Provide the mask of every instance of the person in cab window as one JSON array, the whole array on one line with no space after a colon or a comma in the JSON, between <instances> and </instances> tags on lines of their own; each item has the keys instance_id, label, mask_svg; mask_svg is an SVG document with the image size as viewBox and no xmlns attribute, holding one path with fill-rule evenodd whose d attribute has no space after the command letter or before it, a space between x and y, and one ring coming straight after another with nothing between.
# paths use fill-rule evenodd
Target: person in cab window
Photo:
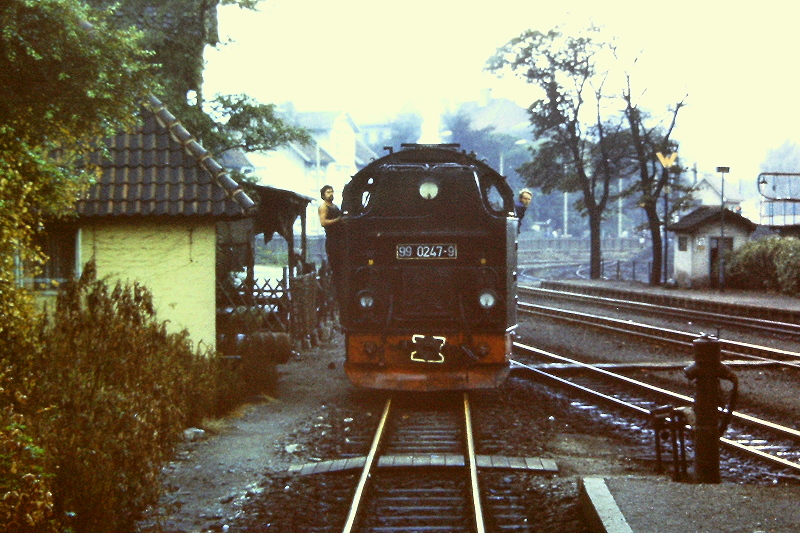
<instances>
[{"instance_id":1,"label":"person in cab window","mask_svg":"<svg viewBox=\"0 0 800 533\"><path fill-rule=\"evenodd\" d=\"M515 205L515 212L516 216L519 220L518 229L518 234L521 230L522 224L522 219L524 218L527 208L531 202L532 198L532 194L530 190L526 188L519 191L517 202L516 200Z\"/></svg>"}]
</instances>

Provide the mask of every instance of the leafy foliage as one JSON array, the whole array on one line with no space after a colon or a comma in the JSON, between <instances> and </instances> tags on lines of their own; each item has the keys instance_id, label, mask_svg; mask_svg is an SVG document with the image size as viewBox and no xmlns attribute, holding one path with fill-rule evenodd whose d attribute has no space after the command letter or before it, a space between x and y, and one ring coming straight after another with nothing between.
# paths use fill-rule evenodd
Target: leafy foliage
<instances>
[{"instance_id":1,"label":"leafy foliage","mask_svg":"<svg viewBox=\"0 0 800 533\"><path fill-rule=\"evenodd\" d=\"M760 290L777 291L791 295L800 295L800 239L773 236L767 238L749 242L731 254L727 262L727 279L730 287L752 290Z\"/></svg>"},{"instance_id":2,"label":"leafy foliage","mask_svg":"<svg viewBox=\"0 0 800 533\"><path fill-rule=\"evenodd\" d=\"M777 269L776 258L784 244L784 239L775 237L746 242L742 247L730 254L729 260L726 257L726 279L730 286L750 290L780 290L780 284Z\"/></svg>"},{"instance_id":3,"label":"leafy foliage","mask_svg":"<svg viewBox=\"0 0 800 533\"><path fill-rule=\"evenodd\" d=\"M60 214L71 207L80 189L93 175L81 167L81 160L95 140L134 124L141 96L149 91L152 85L146 53L138 47L138 32L110 29L108 22L110 12L94 12L77 0L9 0L0 7L0 114L0 208L4 212L0 224L0 279L11 280L15 265L15 255L19 253L24 261L37 259L36 251L30 246L32 235L40 229L43 219Z\"/></svg>"},{"instance_id":4,"label":"leafy foliage","mask_svg":"<svg viewBox=\"0 0 800 533\"><path fill-rule=\"evenodd\" d=\"M793 238L783 239L779 250L775 257L775 262L779 285L781 292L791 295L800 295L800 240Z\"/></svg>"},{"instance_id":5,"label":"leafy foliage","mask_svg":"<svg viewBox=\"0 0 800 533\"><path fill-rule=\"evenodd\" d=\"M0 526L3 531L25 532L53 532L58 531L59 524L54 520L53 505L53 497L50 487L50 476L44 473L44 451L34 443L26 424L26 417L20 413L15 412L11 405L7 405L0 417L2 424L0 428L0 487L3 491L0 501ZM0 376L0 382L6 382L6 376ZM7 394L9 390L2 386L2 393Z\"/></svg>"},{"instance_id":6,"label":"leafy foliage","mask_svg":"<svg viewBox=\"0 0 800 533\"><path fill-rule=\"evenodd\" d=\"M278 116L274 104L261 104L246 95L221 95L208 104L214 116L226 117L225 124L208 119L198 133L205 142L221 151L238 147L246 152L271 150L287 142L293 141L308 144L312 138L305 130L292 126Z\"/></svg>"},{"instance_id":7,"label":"leafy foliage","mask_svg":"<svg viewBox=\"0 0 800 533\"><path fill-rule=\"evenodd\" d=\"M75 532L134 531L136 520L161 495L160 468L170 458L183 428L225 412L241 402L241 377L225 367L221 359L193 351L186 334L168 334L164 322L157 322L150 293L139 285L116 284L113 288L95 277L93 264L88 264L81 279L63 285L54 314L46 321L35 314L26 291L2 285L2 302L15 313L5 319L0 335L0 508L0 530L42 532L69 530Z\"/></svg>"},{"instance_id":8,"label":"leafy foliage","mask_svg":"<svg viewBox=\"0 0 800 533\"><path fill-rule=\"evenodd\" d=\"M277 116L274 105L260 103L245 95L216 95L208 99L203 92L204 47L218 45L217 22L217 5L233 4L245 9L255 9L261 0L164 0L157 2L150 0L87 0L94 6L104 8L117 5L115 23L119 28L135 27L143 32L142 46L151 52L152 68L158 83L157 93L160 98L194 136L213 154L219 154L231 148L239 148L248 151L268 151L288 142L308 143L311 139L306 131L289 123Z\"/></svg>"},{"instance_id":9,"label":"leafy foliage","mask_svg":"<svg viewBox=\"0 0 800 533\"><path fill-rule=\"evenodd\" d=\"M33 384L30 373L33 361L17 362L21 354L34 354L43 352L36 334L38 327L28 293L0 279L0 303L3 308L0 312L0 383L0 531L13 531L23 533L48 533L60 530L54 512L54 503L51 486L52 476L47 474L46 465L47 457L35 438L35 432L31 430L32 417L28 414L31 410L30 392Z\"/></svg>"},{"instance_id":10,"label":"leafy foliage","mask_svg":"<svg viewBox=\"0 0 800 533\"><path fill-rule=\"evenodd\" d=\"M156 502L162 490L159 478L160 469L171 456L183 428L212 413L216 405L218 360L194 351L186 333L168 334L165 323L157 321L150 293L143 286L117 284L112 288L95 277L94 267L90 262L80 280L66 283L60 292L55 312L40 333L39 351L17 355L17 368L27 368L31 379L30 401L25 411L36 430L36 440L46 452L46 470L51 473L55 510L63 523L77 532L130 532L146 508Z\"/></svg>"},{"instance_id":11,"label":"leafy foliage","mask_svg":"<svg viewBox=\"0 0 800 533\"><path fill-rule=\"evenodd\" d=\"M532 149L533 163L518 168L520 173L531 186L542 188L546 194L554 189L581 192L581 201L576 205L588 216L591 242L590 274L593 279L600 277L601 265L600 235L602 218L610 195L610 182L617 177L614 167L620 166L625 150L620 141L624 136L620 119L605 119L602 115L604 95L602 91L603 76L598 74L597 61L610 46L596 38L597 28L592 27L576 36L566 35L557 28L544 33L530 29L500 48L495 56L490 59L487 68L496 72L510 70L534 86L537 98L529 108L530 119L538 146ZM584 104L592 99L595 105L588 108ZM599 87L592 92L594 82Z\"/></svg>"},{"instance_id":12,"label":"leafy foliage","mask_svg":"<svg viewBox=\"0 0 800 533\"><path fill-rule=\"evenodd\" d=\"M150 294L141 286L118 285L112 289L94 278L94 268L87 267L81 280L66 285L53 316L42 320L32 306L30 295L15 284L20 263L44 259L32 243L45 220L68 213L85 185L95 177L93 171L84 167L85 157L98 141L136 124L141 99L156 89L152 54L142 49L140 31L117 26L118 17L109 9L95 12L79 0L6 0L0 6L0 158L0 352L0 529L11 531L133 531L136 518L160 495L159 468L171 453L182 428L235 403L236 377L215 358L193 352L186 335L170 335L156 319ZM256 130L274 111L234 97L226 103L255 113Z\"/></svg>"},{"instance_id":13,"label":"leafy foliage","mask_svg":"<svg viewBox=\"0 0 800 533\"><path fill-rule=\"evenodd\" d=\"M93 12L78 0L8 0L0 13L0 67L4 74L0 87L0 122L20 140L34 145L58 140L60 147L73 146L129 126L141 97L150 86L146 54L138 45L139 33L131 30L112 30L107 22L111 12Z\"/></svg>"},{"instance_id":14,"label":"leafy foliage","mask_svg":"<svg viewBox=\"0 0 800 533\"><path fill-rule=\"evenodd\" d=\"M0 114L0 264L0 360L1 378L0 413L0 517L7 531L52 531L58 528L51 491L52 473L47 467L52 456L43 450L36 431L37 409L45 407L35 401L33 371L46 363L38 357L46 353L37 334L39 323L28 294L14 284L19 264L43 259L31 242L45 219L70 209L82 185L92 177L90 172L78 169L81 159L94 140L133 123L140 96L151 86L146 55L137 45L137 32L111 30L107 23L110 13L94 13L78 0L8 0L0 4Z\"/></svg>"},{"instance_id":15,"label":"leafy foliage","mask_svg":"<svg viewBox=\"0 0 800 533\"><path fill-rule=\"evenodd\" d=\"M511 72L533 85L535 98L529 109L536 147L532 148L532 161L518 169L529 184L546 192L554 190L580 191L582 199L575 204L589 219L591 242L591 278L599 277L601 264L600 245L601 224L608 202L623 196L636 196L638 205L645 210L653 244L653 266L650 283L661 283L661 223L655 204L671 184L673 193L679 189L666 171L660 168L656 155L658 151L668 154L677 150L677 144L670 139L682 101L671 110L671 123L664 128L660 123L652 124L651 117L637 106L631 88L631 76L625 75L627 86L605 88L606 84L614 80L613 69L601 70L599 64L614 64L615 46L601 40L599 28L591 27L571 35L558 28L545 32L529 30L505 44L487 63L487 69L497 73ZM611 195L611 181L620 178L632 178L628 190ZM618 111L618 104L609 105L610 98L621 99L626 106Z\"/></svg>"}]
</instances>

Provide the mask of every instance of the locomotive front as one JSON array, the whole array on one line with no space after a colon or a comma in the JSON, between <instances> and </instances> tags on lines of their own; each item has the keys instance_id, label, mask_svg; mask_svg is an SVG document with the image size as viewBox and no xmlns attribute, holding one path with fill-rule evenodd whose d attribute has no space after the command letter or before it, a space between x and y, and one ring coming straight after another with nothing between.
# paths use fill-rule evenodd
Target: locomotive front
<instances>
[{"instance_id":1,"label":"locomotive front","mask_svg":"<svg viewBox=\"0 0 800 533\"><path fill-rule=\"evenodd\" d=\"M513 216L513 194L504 178L483 163L454 149L414 145L373 162L355 175L343 192L344 223L341 234L344 256L338 283L341 318L346 338L346 375L356 386L385 389L429 391L496 387L508 374L513 331L516 327L516 220Z\"/></svg>"}]
</instances>

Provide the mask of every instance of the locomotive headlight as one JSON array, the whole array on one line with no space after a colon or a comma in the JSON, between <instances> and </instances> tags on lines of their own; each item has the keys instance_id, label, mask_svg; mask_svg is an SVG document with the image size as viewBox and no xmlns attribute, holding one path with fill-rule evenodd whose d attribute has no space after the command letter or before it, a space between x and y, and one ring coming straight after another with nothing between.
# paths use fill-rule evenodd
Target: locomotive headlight
<instances>
[{"instance_id":1,"label":"locomotive headlight","mask_svg":"<svg viewBox=\"0 0 800 533\"><path fill-rule=\"evenodd\" d=\"M369 291L361 291L357 296L358 300L358 304L360 308L365 310L370 309L374 307L375 303L374 295Z\"/></svg>"},{"instance_id":2,"label":"locomotive headlight","mask_svg":"<svg viewBox=\"0 0 800 533\"><path fill-rule=\"evenodd\" d=\"M478 302L481 308L487 310L492 308L496 305L497 301L497 296L495 292L491 290L484 290L479 294L478 298Z\"/></svg>"},{"instance_id":3,"label":"locomotive headlight","mask_svg":"<svg viewBox=\"0 0 800 533\"><path fill-rule=\"evenodd\" d=\"M420 182L419 189L419 193L423 199L430 200L434 198L438 195L439 189L438 183L434 180L430 179L425 179Z\"/></svg>"}]
</instances>

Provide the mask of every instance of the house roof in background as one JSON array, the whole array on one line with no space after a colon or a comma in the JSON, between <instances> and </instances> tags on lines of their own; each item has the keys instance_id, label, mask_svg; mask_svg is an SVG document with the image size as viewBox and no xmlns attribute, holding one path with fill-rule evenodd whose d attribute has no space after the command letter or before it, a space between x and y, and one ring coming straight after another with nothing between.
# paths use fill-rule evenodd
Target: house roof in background
<instances>
[{"instance_id":1,"label":"house roof in background","mask_svg":"<svg viewBox=\"0 0 800 533\"><path fill-rule=\"evenodd\" d=\"M703 205L688 214L675 223L668 226L668 230L680 233L690 233L697 230L700 226L720 222L721 218L721 210L720 206ZM725 215L724 219L725 224L738 225L743 227L752 232L757 226L757 224L737 213L726 208L724 211Z\"/></svg>"},{"instance_id":2,"label":"house roof in background","mask_svg":"<svg viewBox=\"0 0 800 533\"><path fill-rule=\"evenodd\" d=\"M248 159L246 154L240 149L231 149L223 152L216 157L215 158L224 168L233 170L242 171L253 168L253 163Z\"/></svg>"},{"instance_id":3,"label":"house roof in background","mask_svg":"<svg viewBox=\"0 0 800 533\"><path fill-rule=\"evenodd\" d=\"M335 121L339 118L343 116L357 134L360 130L348 113L339 111L323 111L321 112L303 112L297 113L296 118L297 122L303 127L315 132L331 130Z\"/></svg>"},{"instance_id":4,"label":"house roof in background","mask_svg":"<svg viewBox=\"0 0 800 533\"><path fill-rule=\"evenodd\" d=\"M306 164L315 165L318 157L320 165L327 165L336 161L335 160L332 155L323 148L316 140L312 140L309 144L305 144L294 142L289 143L289 148L297 152Z\"/></svg>"},{"instance_id":5,"label":"house roof in background","mask_svg":"<svg viewBox=\"0 0 800 533\"><path fill-rule=\"evenodd\" d=\"M108 156L103 158L97 151L91 161L100 166L103 172L98 180L77 203L78 214L83 217L174 216L226 218L240 217L254 210L254 202L167 109L158 99L152 97L142 110L142 123L134 132L120 134L105 140Z\"/></svg>"},{"instance_id":6,"label":"house roof in background","mask_svg":"<svg viewBox=\"0 0 800 533\"><path fill-rule=\"evenodd\" d=\"M523 138L529 138L531 125L528 110L505 98L491 98L484 102L468 102L462 106L471 118L471 127L475 130L490 128L495 132Z\"/></svg>"}]
</instances>

